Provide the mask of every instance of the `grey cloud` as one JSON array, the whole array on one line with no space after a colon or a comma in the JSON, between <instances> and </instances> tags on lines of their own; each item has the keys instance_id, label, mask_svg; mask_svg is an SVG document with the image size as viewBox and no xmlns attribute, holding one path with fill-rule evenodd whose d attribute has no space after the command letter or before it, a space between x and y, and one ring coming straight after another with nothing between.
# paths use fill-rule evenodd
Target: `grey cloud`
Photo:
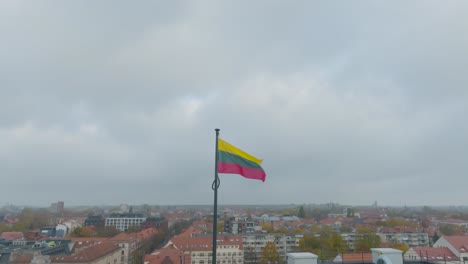
<instances>
[{"instance_id":1,"label":"grey cloud","mask_svg":"<svg viewBox=\"0 0 468 264\"><path fill-rule=\"evenodd\" d=\"M337 2L225 1L153 3L99 2L0 2L0 33L5 41L0 42L0 140L1 174L9 178L7 191L0 194L2 201L43 204L60 199L69 204L100 203L211 204L214 155L214 128L220 126L222 138L264 159L263 165L268 174L266 183L245 180L235 175L222 175L221 203L305 203L336 202L352 204L369 204L376 200L381 204L460 204L466 166L464 161L467 125L462 121L467 111L466 74L467 52L466 19L463 13L466 4L461 2L392 2L374 1L345 3ZM430 196L430 190L451 189L446 195ZM28 194L16 201L17 192ZM52 185L56 193L48 192Z\"/></svg>"}]
</instances>

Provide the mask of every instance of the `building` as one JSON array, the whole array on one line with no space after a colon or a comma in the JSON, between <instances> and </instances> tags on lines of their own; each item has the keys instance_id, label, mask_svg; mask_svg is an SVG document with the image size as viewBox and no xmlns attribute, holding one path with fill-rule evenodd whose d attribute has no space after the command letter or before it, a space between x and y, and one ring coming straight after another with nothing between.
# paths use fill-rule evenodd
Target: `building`
<instances>
[{"instance_id":1,"label":"building","mask_svg":"<svg viewBox=\"0 0 468 264\"><path fill-rule=\"evenodd\" d=\"M172 244L157 250L150 254L144 256L144 264L191 264L191 254L183 251L176 248Z\"/></svg>"},{"instance_id":2,"label":"building","mask_svg":"<svg viewBox=\"0 0 468 264\"><path fill-rule=\"evenodd\" d=\"M163 217L147 217L145 221L141 223L141 228L143 229L150 228L154 228L158 229L167 230L168 228L168 221Z\"/></svg>"},{"instance_id":3,"label":"building","mask_svg":"<svg viewBox=\"0 0 468 264\"><path fill-rule=\"evenodd\" d=\"M363 252L359 253L345 253L337 255L333 260L333 262L338 263L371 263L372 261L372 254L370 253Z\"/></svg>"},{"instance_id":4,"label":"building","mask_svg":"<svg viewBox=\"0 0 468 264\"><path fill-rule=\"evenodd\" d=\"M412 261L430 262L434 263L445 264L447 263L456 264L460 263L460 259L456 255L451 252L449 248L445 247L416 247L408 249L404 254L404 260L409 262Z\"/></svg>"},{"instance_id":5,"label":"building","mask_svg":"<svg viewBox=\"0 0 468 264\"><path fill-rule=\"evenodd\" d=\"M263 233L261 234L243 234L242 236L243 246L245 254L245 263L257 263L263 249L267 244L269 242L273 243L276 247L278 253L285 259L288 252L294 252L299 247L299 243L303 236L302 234L285 234L281 233L271 234Z\"/></svg>"},{"instance_id":6,"label":"building","mask_svg":"<svg viewBox=\"0 0 468 264\"><path fill-rule=\"evenodd\" d=\"M187 233L183 233L170 240L167 246L172 246L177 249L181 250L185 254L190 254L191 264L207 264L211 263L212 255L212 235L188 235ZM218 235L217 240L217 262L228 264L240 264L244 263L244 252L243 248L242 237L235 235Z\"/></svg>"},{"instance_id":7,"label":"building","mask_svg":"<svg viewBox=\"0 0 468 264\"><path fill-rule=\"evenodd\" d=\"M55 228L56 232L56 237L60 237L58 238L64 237L68 234L68 230L69 231L67 226L62 224L58 224Z\"/></svg>"},{"instance_id":8,"label":"building","mask_svg":"<svg viewBox=\"0 0 468 264\"><path fill-rule=\"evenodd\" d=\"M50 209L51 211L59 216L62 216L64 211L64 203L63 201L59 201L56 203L51 203Z\"/></svg>"},{"instance_id":9,"label":"building","mask_svg":"<svg viewBox=\"0 0 468 264\"><path fill-rule=\"evenodd\" d=\"M146 242L150 240L153 236L157 234L157 230L153 228L149 228L136 233L120 233L106 241L111 242L119 246L121 250L120 259L120 264L128 264L138 262L135 256L139 256L143 257L146 252L144 252L143 248Z\"/></svg>"},{"instance_id":10,"label":"building","mask_svg":"<svg viewBox=\"0 0 468 264\"><path fill-rule=\"evenodd\" d=\"M442 236L434 243L433 247L447 247L455 256L459 258L460 262L464 264L468 259L468 236Z\"/></svg>"},{"instance_id":11,"label":"building","mask_svg":"<svg viewBox=\"0 0 468 264\"><path fill-rule=\"evenodd\" d=\"M112 214L108 217L105 220L105 226L113 226L118 230L123 232L127 230L132 226L136 226L140 227L142 222L143 223L146 219L146 218L143 214L133 213L126 213L122 214Z\"/></svg>"},{"instance_id":12,"label":"building","mask_svg":"<svg viewBox=\"0 0 468 264\"><path fill-rule=\"evenodd\" d=\"M410 227L386 227L381 230L377 233L380 237L382 242L386 242L404 244L410 247L429 247L429 237L427 233L421 231L416 228Z\"/></svg>"},{"instance_id":13,"label":"building","mask_svg":"<svg viewBox=\"0 0 468 264\"><path fill-rule=\"evenodd\" d=\"M0 235L0 240L12 241L16 240L20 240L24 239L24 234L21 232L2 232Z\"/></svg>"},{"instance_id":14,"label":"building","mask_svg":"<svg viewBox=\"0 0 468 264\"><path fill-rule=\"evenodd\" d=\"M15 264L32 263L72 263L79 264L83 263L92 264L117 264L120 256L120 248L112 243L98 243L85 248L73 254L69 255L45 255L38 251L31 254L18 252L14 252L11 256L9 263Z\"/></svg>"},{"instance_id":15,"label":"building","mask_svg":"<svg viewBox=\"0 0 468 264\"><path fill-rule=\"evenodd\" d=\"M243 234L254 233L255 222L254 221L250 221L244 218L229 217L231 218L225 218L224 223L224 232L231 234Z\"/></svg>"},{"instance_id":16,"label":"building","mask_svg":"<svg viewBox=\"0 0 468 264\"><path fill-rule=\"evenodd\" d=\"M105 219L100 215L91 215L87 217L84 222L84 226L92 226L101 227L105 225Z\"/></svg>"},{"instance_id":17,"label":"building","mask_svg":"<svg viewBox=\"0 0 468 264\"><path fill-rule=\"evenodd\" d=\"M317 262L318 256L309 252L296 252L294 253L287 253L286 259L287 263L288 264L317 264Z\"/></svg>"}]
</instances>

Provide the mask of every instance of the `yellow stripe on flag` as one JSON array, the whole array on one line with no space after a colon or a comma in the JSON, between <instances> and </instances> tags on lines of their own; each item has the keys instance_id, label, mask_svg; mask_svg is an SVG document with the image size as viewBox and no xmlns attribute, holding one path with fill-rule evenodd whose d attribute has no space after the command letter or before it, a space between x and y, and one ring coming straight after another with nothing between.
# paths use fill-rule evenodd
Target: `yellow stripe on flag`
<instances>
[{"instance_id":1,"label":"yellow stripe on flag","mask_svg":"<svg viewBox=\"0 0 468 264\"><path fill-rule=\"evenodd\" d=\"M262 159L257 158L236 147L225 141L220 138L218 138L218 150L223 151L240 156L241 157L256 163L259 165L262 163Z\"/></svg>"}]
</instances>

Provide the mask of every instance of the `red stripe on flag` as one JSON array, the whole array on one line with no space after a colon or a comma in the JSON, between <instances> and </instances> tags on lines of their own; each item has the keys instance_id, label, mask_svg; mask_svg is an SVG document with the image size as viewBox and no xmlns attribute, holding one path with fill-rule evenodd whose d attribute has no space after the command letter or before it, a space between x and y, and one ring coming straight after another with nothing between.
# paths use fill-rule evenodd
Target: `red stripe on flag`
<instances>
[{"instance_id":1,"label":"red stripe on flag","mask_svg":"<svg viewBox=\"0 0 468 264\"><path fill-rule=\"evenodd\" d=\"M265 180L266 176L265 172L261 169L244 167L239 165L239 164L234 163L218 162L218 173L226 173L239 174L245 177L245 178L261 180L263 183Z\"/></svg>"}]
</instances>

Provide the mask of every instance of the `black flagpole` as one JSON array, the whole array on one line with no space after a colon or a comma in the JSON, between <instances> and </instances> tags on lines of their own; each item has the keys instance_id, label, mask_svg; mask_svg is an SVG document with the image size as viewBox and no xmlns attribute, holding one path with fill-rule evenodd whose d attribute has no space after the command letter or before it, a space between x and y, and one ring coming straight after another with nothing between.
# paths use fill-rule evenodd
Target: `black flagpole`
<instances>
[{"instance_id":1,"label":"black flagpole","mask_svg":"<svg viewBox=\"0 0 468 264\"><path fill-rule=\"evenodd\" d=\"M212 264L217 264L216 260L217 240L217 191L220 185L220 180L218 176L218 141L219 133L220 129L217 128L215 129L216 133L216 141L215 162L215 178L212 184L212 188L214 191L214 199L213 220L213 232L212 251Z\"/></svg>"}]
</instances>

